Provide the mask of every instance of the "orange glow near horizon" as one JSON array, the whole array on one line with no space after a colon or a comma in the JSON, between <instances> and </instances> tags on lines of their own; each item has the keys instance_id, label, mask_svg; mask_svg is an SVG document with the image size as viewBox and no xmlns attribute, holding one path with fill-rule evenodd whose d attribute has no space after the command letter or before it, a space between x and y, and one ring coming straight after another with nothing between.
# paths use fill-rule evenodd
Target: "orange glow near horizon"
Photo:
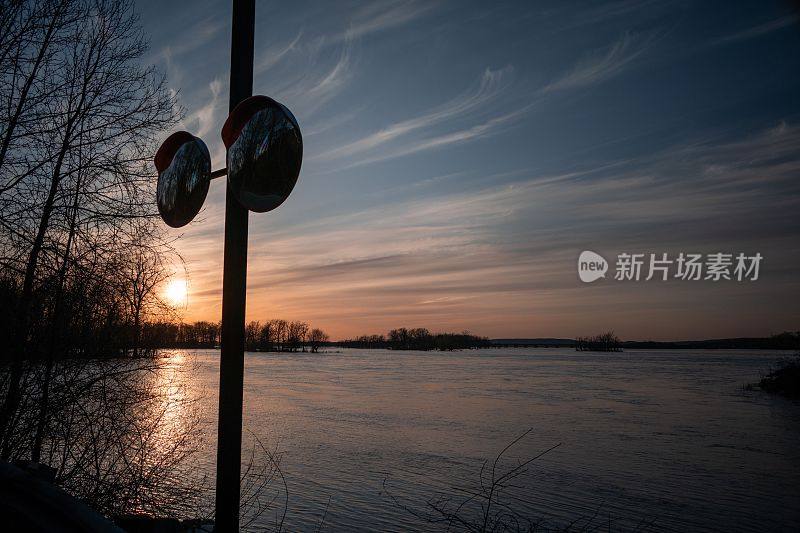
<instances>
[{"instance_id":1,"label":"orange glow near horizon","mask_svg":"<svg viewBox=\"0 0 800 533\"><path fill-rule=\"evenodd\" d=\"M611 330L625 340L685 340L768 335L771 327L779 332L785 326L737 320L735 305L709 312L714 302L706 299L704 286L664 284L608 284L589 287L578 283L572 253L528 261L514 261L514 257L475 247L401 251L379 249L365 233L336 235L334 231L325 246L313 235L279 236L256 241L251 234L246 319L264 321L277 318L304 321L323 330L336 340L386 332L397 327L424 327L436 332L469 332L492 338L569 338ZM182 319L188 322L203 320L215 322L221 319L222 251L214 236L197 226L199 236L188 230L179 245L191 284L187 306L182 311ZM379 253L373 258L348 259L356 255L340 243L365 241L364 249ZM185 280L174 289L177 295L188 286ZM303 253L316 246L318 255ZM385 241L397 247L398 239Z\"/></svg>"}]
</instances>

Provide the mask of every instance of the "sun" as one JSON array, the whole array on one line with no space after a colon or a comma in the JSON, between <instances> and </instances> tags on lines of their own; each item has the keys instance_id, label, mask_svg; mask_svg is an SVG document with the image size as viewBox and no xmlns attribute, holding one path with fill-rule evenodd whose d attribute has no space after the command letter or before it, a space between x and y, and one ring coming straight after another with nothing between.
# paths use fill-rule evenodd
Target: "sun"
<instances>
[{"instance_id":1,"label":"sun","mask_svg":"<svg viewBox=\"0 0 800 533\"><path fill-rule=\"evenodd\" d=\"M169 282L165 288L164 295L171 306L177 307L183 306L187 303L188 295L188 284L186 279L174 279Z\"/></svg>"}]
</instances>

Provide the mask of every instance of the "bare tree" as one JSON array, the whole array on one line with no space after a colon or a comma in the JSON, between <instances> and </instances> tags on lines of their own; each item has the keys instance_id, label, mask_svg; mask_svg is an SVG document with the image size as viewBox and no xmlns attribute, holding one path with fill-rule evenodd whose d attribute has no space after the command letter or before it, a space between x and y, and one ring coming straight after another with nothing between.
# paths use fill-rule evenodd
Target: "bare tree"
<instances>
[{"instance_id":1,"label":"bare tree","mask_svg":"<svg viewBox=\"0 0 800 533\"><path fill-rule=\"evenodd\" d=\"M274 349L275 339L275 333L272 322L268 320L261 328L259 332L259 336L258 340L259 344L263 349L268 351Z\"/></svg>"},{"instance_id":2,"label":"bare tree","mask_svg":"<svg viewBox=\"0 0 800 533\"><path fill-rule=\"evenodd\" d=\"M247 530L265 513L269 510L276 510L274 531L278 532L282 531L288 507L289 496L288 485L280 466L282 455L277 449L269 449L252 431L250 435L252 442L250 455L242 474L240 512L242 529ZM276 503L282 499L284 504L277 508Z\"/></svg>"},{"instance_id":3,"label":"bare tree","mask_svg":"<svg viewBox=\"0 0 800 533\"><path fill-rule=\"evenodd\" d=\"M309 327L307 323L299 321L293 321L289 323L287 333L288 347L290 351L295 351L304 344Z\"/></svg>"},{"instance_id":4,"label":"bare tree","mask_svg":"<svg viewBox=\"0 0 800 533\"><path fill-rule=\"evenodd\" d=\"M133 242L129 253L123 253L118 278L120 285L119 292L125 300L132 323L132 355L135 359L139 355L142 321L166 310L168 307L159 296L157 291L171 275L164 263L165 251L140 242Z\"/></svg>"},{"instance_id":5,"label":"bare tree","mask_svg":"<svg viewBox=\"0 0 800 533\"><path fill-rule=\"evenodd\" d=\"M316 353L323 342L328 342L330 338L329 335L320 329L315 328L310 331L308 335L308 341L310 345L312 353Z\"/></svg>"},{"instance_id":6,"label":"bare tree","mask_svg":"<svg viewBox=\"0 0 800 533\"><path fill-rule=\"evenodd\" d=\"M604 333L588 337L576 337L576 351L598 351L605 352L622 351L622 341L615 335L613 331L609 331Z\"/></svg>"},{"instance_id":7,"label":"bare tree","mask_svg":"<svg viewBox=\"0 0 800 533\"><path fill-rule=\"evenodd\" d=\"M288 323L284 320L276 319L270 321L271 327L274 332L274 341L277 349L282 350L287 349L288 343Z\"/></svg>"},{"instance_id":8,"label":"bare tree","mask_svg":"<svg viewBox=\"0 0 800 533\"><path fill-rule=\"evenodd\" d=\"M66 327L62 318L76 311L70 304L115 323L121 311L117 297L108 297L109 306L96 305L91 309L63 295L66 285L91 292L89 278L105 279L99 286L112 284L118 270L110 267L116 262L117 251L132 242L150 245L157 234L136 221L156 213L152 203L140 199L152 197L153 176L148 164L158 135L178 120L181 110L155 70L137 65L148 47L130 2L123 0L45 0L3 3L0 54L4 59L0 68L0 175L0 261L18 288L14 314L12 360L4 399L0 412L0 438L3 442L1 457L8 458L7 435L19 404L26 356L49 351Z\"/></svg>"},{"instance_id":9,"label":"bare tree","mask_svg":"<svg viewBox=\"0 0 800 533\"><path fill-rule=\"evenodd\" d=\"M0 3L0 298L3 335L13 341L0 364L0 459L32 458L56 468L58 484L107 515L136 511L169 516L199 516L207 488L188 462L201 442L194 402L170 377L170 365L161 359L118 357L142 352L141 334L163 307L158 295L173 256L169 244L155 224L155 178L151 160L158 139L177 122L183 112L158 71L140 64L148 46L130 0L7 0ZM218 337L218 325L207 323L192 333L213 347ZM267 473L277 468L276 457L257 454L262 466L250 470Z\"/></svg>"},{"instance_id":10,"label":"bare tree","mask_svg":"<svg viewBox=\"0 0 800 533\"><path fill-rule=\"evenodd\" d=\"M245 349L248 351L255 351L259 346L259 338L261 331L261 326L260 322L256 321L252 321L247 323L245 327Z\"/></svg>"},{"instance_id":11,"label":"bare tree","mask_svg":"<svg viewBox=\"0 0 800 533\"><path fill-rule=\"evenodd\" d=\"M32 2L17 0L0 5L0 105L0 168L4 168L4 181L0 183L0 191L5 192L43 164L35 158L19 157L31 154L24 149L28 140L50 127L43 119L41 106L51 95L52 87L43 82L53 69L59 48L65 44L66 31L78 18L70 0Z\"/></svg>"}]
</instances>

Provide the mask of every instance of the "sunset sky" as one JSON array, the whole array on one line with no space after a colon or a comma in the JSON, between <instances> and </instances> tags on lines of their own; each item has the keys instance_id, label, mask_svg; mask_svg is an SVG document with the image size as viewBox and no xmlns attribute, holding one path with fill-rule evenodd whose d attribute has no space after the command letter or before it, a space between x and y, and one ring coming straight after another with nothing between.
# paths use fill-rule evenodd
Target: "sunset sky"
<instances>
[{"instance_id":1,"label":"sunset sky","mask_svg":"<svg viewBox=\"0 0 800 533\"><path fill-rule=\"evenodd\" d=\"M682 339L764 335L800 328L800 215L800 25L786 2L551 2L306 2L257 2L254 93L269 95L289 107L298 119L305 142L303 168L293 195L274 212L250 215L247 319L302 319L329 332L334 339L386 331L401 326L473 332L492 337L572 337L612 329L625 339ZM206 140L215 169L225 166L220 130L228 111L230 3L141 1L136 4L153 46L146 60L161 67L188 112L182 127ZM618 253L761 253L764 257L758 281L614 281L613 275L588 285L578 279L575 262L583 249L597 251L613 263ZM189 298L185 320L220 319L225 181L213 181L204 210L190 226L172 231L185 262Z\"/></svg>"}]
</instances>

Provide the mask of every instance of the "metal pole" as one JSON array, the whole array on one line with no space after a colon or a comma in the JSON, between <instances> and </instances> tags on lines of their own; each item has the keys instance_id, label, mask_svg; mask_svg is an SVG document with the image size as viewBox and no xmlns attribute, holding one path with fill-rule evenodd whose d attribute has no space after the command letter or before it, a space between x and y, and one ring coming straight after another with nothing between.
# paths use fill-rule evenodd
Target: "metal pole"
<instances>
[{"instance_id":1,"label":"metal pole","mask_svg":"<svg viewBox=\"0 0 800 533\"><path fill-rule=\"evenodd\" d=\"M240 478L241 464L243 376L244 364L244 331L246 291L248 221L248 211L238 203L231 191L226 189L226 200L220 374L216 497L215 532L236 532L239 527ZM230 112L241 101L252 95L254 46L255 0L233 0L230 88Z\"/></svg>"}]
</instances>

